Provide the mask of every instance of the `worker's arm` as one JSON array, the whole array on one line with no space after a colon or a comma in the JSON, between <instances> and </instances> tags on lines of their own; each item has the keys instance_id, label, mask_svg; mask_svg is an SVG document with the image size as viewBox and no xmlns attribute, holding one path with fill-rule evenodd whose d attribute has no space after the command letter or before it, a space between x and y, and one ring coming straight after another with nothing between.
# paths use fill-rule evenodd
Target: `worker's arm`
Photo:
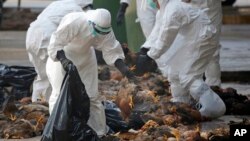
<instances>
[{"instance_id":1,"label":"worker's arm","mask_svg":"<svg viewBox=\"0 0 250 141\"><path fill-rule=\"evenodd\" d=\"M127 65L126 65L122 59L117 59L115 62L115 67L124 75L122 76L126 76L129 80L135 80L136 79L134 75L129 69Z\"/></svg>"},{"instance_id":2,"label":"worker's arm","mask_svg":"<svg viewBox=\"0 0 250 141\"><path fill-rule=\"evenodd\" d=\"M117 25L121 25L123 22L125 17L125 13L128 6L130 4L130 0L121 0L120 2L120 6L118 12L117 11L116 21Z\"/></svg>"},{"instance_id":3,"label":"worker's arm","mask_svg":"<svg viewBox=\"0 0 250 141\"><path fill-rule=\"evenodd\" d=\"M155 61L157 59L169 49L176 37L180 28L183 26L186 21L185 16L183 13L182 9L176 9L176 7L170 7L170 9L169 10L167 6L163 20L164 22L160 28L159 33L160 34L154 36L158 36L156 39L156 44L148 49L147 48L143 48L140 50L140 54L137 60L136 65L136 71L138 75L142 75L147 72L151 70L153 68L157 68Z\"/></svg>"},{"instance_id":4,"label":"worker's arm","mask_svg":"<svg viewBox=\"0 0 250 141\"><path fill-rule=\"evenodd\" d=\"M156 45L150 48L150 49L147 53L147 55L151 58L155 60L157 59L168 50L174 41L177 35L179 30L184 24L186 22L185 15L181 9L175 10L171 10L166 8L167 11L164 13L166 13L163 18L163 24L160 29L159 34L159 35L156 41Z\"/></svg>"},{"instance_id":5,"label":"worker's arm","mask_svg":"<svg viewBox=\"0 0 250 141\"><path fill-rule=\"evenodd\" d=\"M124 60L125 58L122 48L120 44L116 39L114 34L112 30L111 31L109 34L105 35L105 38L100 42L98 42L97 46L95 46L96 49L102 51L103 57L106 63L111 66L114 66L116 60L119 59Z\"/></svg>"},{"instance_id":6,"label":"worker's arm","mask_svg":"<svg viewBox=\"0 0 250 141\"><path fill-rule=\"evenodd\" d=\"M123 50L120 44L116 39L112 30L105 38L102 42L98 43L100 45L96 47L94 47L98 50L102 51L103 57L105 61L108 65L114 66L125 76L130 80L134 81L134 75L129 69L127 65L124 61L125 58Z\"/></svg>"},{"instance_id":7,"label":"worker's arm","mask_svg":"<svg viewBox=\"0 0 250 141\"><path fill-rule=\"evenodd\" d=\"M72 41L79 32L80 32L81 28L83 28L84 24L80 22L84 22L77 19L73 19L72 16L73 13L65 16L57 29L52 35L50 41L50 43L48 47L48 52L49 56L52 60L56 61L58 60L56 56L57 56L57 51L62 50L63 50L66 45Z\"/></svg>"}]
</instances>

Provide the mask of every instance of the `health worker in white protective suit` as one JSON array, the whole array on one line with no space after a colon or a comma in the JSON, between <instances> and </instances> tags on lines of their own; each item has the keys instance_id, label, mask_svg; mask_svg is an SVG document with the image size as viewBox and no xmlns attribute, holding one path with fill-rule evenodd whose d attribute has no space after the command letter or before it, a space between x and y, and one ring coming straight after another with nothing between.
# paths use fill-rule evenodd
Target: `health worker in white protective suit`
<instances>
[{"instance_id":1,"label":"health worker in white protective suit","mask_svg":"<svg viewBox=\"0 0 250 141\"><path fill-rule=\"evenodd\" d=\"M208 15L213 24L215 25L217 30L216 34L213 39L217 42L216 47L217 45L217 49L214 54L210 61L205 72L206 79L206 83L211 86L220 86L221 84L221 73L219 61L220 44L219 43L221 27L222 15L221 1L219 0L205 0L201 2L192 2L191 4L198 7L202 9L206 9L206 11L205 11ZM166 1L160 1L162 0L159 1L160 5L160 9L158 13L157 13L155 25L151 33L144 44L142 46L139 52L139 54L145 55L150 47L154 45L158 36L163 16L160 11L164 11L165 9ZM166 53L159 58L160 59L155 59L159 69L162 71L166 70L166 65L163 65L166 59L165 58L170 55ZM163 74L167 77L166 73ZM151 64L154 65L154 63Z\"/></svg>"},{"instance_id":2,"label":"health worker in white protective suit","mask_svg":"<svg viewBox=\"0 0 250 141\"><path fill-rule=\"evenodd\" d=\"M167 75L171 85L171 92L175 102L182 102L191 104L191 99L195 100L196 106L199 110L202 116L212 118L216 118L223 115L225 113L226 109L225 105L221 98L214 92L210 88L203 80L202 77L210 60L217 49L216 43L213 39L217 32L215 27L211 23L210 19L204 11L190 4L190 0L166 0L166 5L162 25L159 32L160 32L156 42L156 45L150 48L146 55L140 55L137 62L137 69L143 70L147 70L148 65L144 65L149 63L153 60L159 59L165 52L169 55L165 59L166 71L162 73L168 73ZM191 0L191 3L201 2L204 0ZM189 92L187 93L181 93L183 92Z\"/></svg>"},{"instance_id":3,"label":"health worker in white protective suit","mask_svg":"<svg viewBox=\"0 0 250 141\"><path fill-rule=\"evenodd\" d=\"M213 38L214 42L216 42L216 44L213 44L216 46L217 50L216 50L214 55L213 56L210 60L209 65L208 65L206 70L205 73L206 80L205 81L208 85L213 86L220 86L221 84L221 73L219 61L220 55L220 38L222 19L222 6L221 0L205 0L201 2L192 3L193 5L203 9L206 9L206 11L205 11L209 17L213 25L215 25L217 31L215 36Z\"/></svg>"},{"instance_id":4,"label":"health worker in white protective suit","mask_svg":"<svg viewBox=\"0 0 250 141\"><path fill-rule=\"evenodd\" d=\"M48 101L51 93L51 87L46 74L46 62L48 57L47 48L48 47L51 35L57 28L62 18L67 14L73 12L79 12L85 10L91 9L92 7L93 0L62 0L53 2L46 7L39 15L35 21L31 23L26 36L26 50L27 50L30 62L33 64L37 73L37 77L33 83L33 87L32 100L33 102L41 100L45 100Z\"/></svg>"},{"instance_id":5,"label":"health worker in white protective suit","mask_svg":"<svg viewBox=\"0 0 250 141\"><path fill-rule=\"evenodd\" d=\"M102 51L105 62L109 65L113 65L120 70L121 73L129 79L135 78L133 74L126 65L123 61L125 57L124 56L123 51L120 44L116 39L112 30L111 23L111 17L110 12L105 9L98 9L94 10L90 10L86 12L79 12L71 13L65 16L56 31L52 35L48 49L49 58L48 59L46 69L48 76L50 82L52 86L52 94L49 100L49 109L51 113L58 97L60 93L61 86L66 70L67 72L69 64L74 64L78 71L82 81L85 85L86 90L88 95L90 99L90 117L88 122L89 126L93 128L99 136L106 134L106 120L103 106L101 102L100 97L98 93L98 75L97 62L95 53L94 49Z\"/></svg>"},{"instance_id":6,"label":"health worker in white protective suit","mask_svg":"<svg viewBox=\"0 0 250 141\"><path fill-rule=\"evenodd\" d=\"M152 1L155 1L153 0L136 0L137 12L138 19L140 23L144 36L147 38L150 34L153 28L155 23L157 10L159 9L159 4ZM122 23L124 19L126 10L129 5L130 5L131 1L132 0L120 0L120 7L117 14L117 20L116 18L117 25L123 24Z\"/></svg>"},{"instance_id":7,"label":"health worker in white protective suit","mask_svg":"<svg viewBox=\"0 0 250 141\"><path fill-rule=\"evenodd\" d=\"M207 0L201 1L197 0L193 0L190 4L191 4L196 7L199 8L203 9L204 11L208 16L212 23L216 28L217 31L215 35L212 39L215 43L209 45L212 46L216 46L211 48L216 48L216 50L207 67L205 72L206 76L206 81L204 82L210 86L220 86L221 83L220 76L219 54L220 46L219 42L221 27L222 14L221 7L221 1L211 0ZM141 54L146 54L147 51L150 46L154 46L155 43L157 38L158 33L160 29L161 24L162 14L158 14L161 13L165 8L166 2L161 2L161 8L157 14L157 15L161 15L159 20L159 18L156 19L159 26L157 27L157 23L153 30L152 33L148 39L142 46L141 50L140 51ZM157 65L158 63L158 67L163 73L163 75L167 77L168 75L166 62L167 58L176 52L176 48L172 48L167 52L166 52L158 59L156 59ZM175 84L177 85L171 85L172 89L172 95L174 96L172 100L176 102L181 101L179 102L184 102L184 97L188 95L186 90L181 87L182 86Z\"/></svg>"}]
</instances>

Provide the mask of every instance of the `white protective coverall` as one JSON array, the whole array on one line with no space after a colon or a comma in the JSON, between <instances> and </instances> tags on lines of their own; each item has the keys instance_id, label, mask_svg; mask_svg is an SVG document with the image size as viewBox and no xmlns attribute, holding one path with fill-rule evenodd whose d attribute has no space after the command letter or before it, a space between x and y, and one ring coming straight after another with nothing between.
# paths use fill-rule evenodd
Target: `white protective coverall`
<instances>
[{"instance_id":1,"label":"white protective coverall","mask_svg":"<svg viewBox=\"0 0 250 141\"><path fill-rule=\"evenodd\" d=\"M220 47L219 40L221 28L222 13L221 8L221 1L213 0L202 0L204 1L196 0L192 0L191 4L196 7L199 8L203 9L210 19L212 23L216 28L217 32L215 34L212 39L214 40L214 44L210 44L210 46L215 46L216 50L209 63L205 72L206 76L206 83L211 86L214 85L220 86L221 82L220 78L221 74L220 72L219 57L219 53ZM171 87L173 98L172 100L176 102L181 102L190 103L190 100L187 100L189 96L186 90L182 88L179 84L172 84ZM158 59L156 61L160 70L165 73L162 74L167 77L167 75L171 80L171 76L168 76L167 67L166 58L167 58L177 50L173 48L170 48L168 52L164 54ZM144 46L147 46L154 44L155 42L152 41L158 33L159 29L157 29L156 32L152 32L152 33L154 37L149 37L149 41L146 42ZM164 4L160 7L164 9ZM151 40L151 44L147 45L148 42L150 43Z\"/></svg>"},{"instance_id":2,"label":"white protective coverall","mask_svg":"<svg viewBox=\"0 0 250 141\"><path fill-rule=\"evenodd\" d=\"M157 7L150 6L150 1L153 1L151 0L136 0L136 4L138 20L139 20L143 33L146 38L148 38L154 26L156 18L156 14L158 10ZM121 3L123 2L128 4L129 6L131 1L132 0L120 0L120 4Z\"/></svg>"},{"instance_id":3,"label":"white protective coverall","mask_svg":"<svg viewBox=\"0 0 250 141\"><path fill-rule=\"evenodd\" d=\"M171 84L171 90L174 98L178 99L177 101L182 102L189 103L189 97L192 97L197 103L197 105L201 106L199 110L202 116L213 118L219 117L225 113L225 105L218 95L212 91L208 85L202 80L202 76L205 71L210 59L213 55L217 49L215 45L216 43L213 39L216 33L216 29L211 23L206 13L198 8L196 8L190 4L185 3L180 0L166 0L167 3L165 9L162 26L159 31L160 32L155 46L151 47L147 55L155 60L161 57L165 57L165 62L161 62L162 68L165 64L166 67L163 73L167 73L168 78ZM180 94L179 95L179 91L187 93ZM194 1L203 1L201 0L191 0Z\"/></svg>"},{"instance_id":4,"label":"white protective coverall","mask_svg":"<svg viewBox=\"0 0 250 141\"><path fill-rule=\"evenodd\" d=\"M34 80L33 85L32 102L36 101L40 99L44 99L48 102L51 92L51 87L46 74L46 62L48 57L47 48L48 47L51 35L56 29L58 26L62 18L67 14L73 12L77 12L82 11L82 7L84 7L90 4L92 4L93 0L60 0L62 1L57 1L53 2L44 9L39 15L35 21L31 23L26 36L26 50L27 50L30 62L33 64L37 73L37 77L35 81Z\"/></svg>"},{"instance_id":5,"label":"white protective coverall","mask_svg":"<svg viewBox=\"0 0 250 141\"><path fill-rule=\"evenodd\" d=\"M85 13L85 12L70 13L64 17L56 32L53 33L51 38L50 43L48 50L49 56L46 67L49 80L52 86L52 94L49 101L49 108L51 113L55 104L60 92L61 85L65 74L65 72L60 62L56 58L57 51L63 49L67 58L72 61L77 68L82 81L85 85L87 93L90 98L90 117L88 123L97 133L100 136L106 134L106 120L103 106L101 102L100 97L98 93L98 77L97 62L95 53L94 49L102 51L104 59L108 65L113 65L117 59L125 59L124 54L119 42L117 41L111 28L111 15L107 10L103 9L99 9L95 10L90 10ZM101 27L110 27L110 33L106 35L101 35L95 32L92 23L94 23Z\"/></svg>"},{"instance_id":6,"label":"white protective coverall","mask_svg":"<svg viewBox=\"0 0 250 141\"><path fill-rule=\"evenodd\" d=\"M163 19L163 17L165 10L167 2L168 1L162 0L158 0L159 4L160 4L160 8L157 12L156 14L155 23L152 29L152 30L144 44L143 43L142 47L147 48L149 49L150 47L155 46L156 41L158 37L160 29L162 25Z\"/></svg>"},{"instance_id":7,"label":"white protective coverall","mask_svg":"<svg viewBox=\"0 0 250 141\"><path fill-rule=\"evenodd\" d=\"M215 86L213 85L220 86L221 84L221 73L219 61L220 55L219 57L220 51L220 42L219 44L220 38L221 29L222 17L222 11L221 0L204 0L200 2L194 2L192 3L193 5L203 9L207 9L206 12L210 19L213 25L215 25L217 32L213 39L216 43L215 45L217 49L215 53L211 59L207 68L205 72L206 79L206 83L211 86Z\"/></svg>"}]
</instances>

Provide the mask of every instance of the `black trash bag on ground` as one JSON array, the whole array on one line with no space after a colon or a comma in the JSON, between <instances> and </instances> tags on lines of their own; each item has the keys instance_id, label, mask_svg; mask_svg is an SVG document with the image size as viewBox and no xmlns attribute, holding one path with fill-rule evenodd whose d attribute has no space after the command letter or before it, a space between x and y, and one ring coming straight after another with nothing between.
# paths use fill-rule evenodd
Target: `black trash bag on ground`
<instances>
[{"instance_id":1,"label":"black trash bag on ground","mask_svg":"<svg viewBox=\"0 0 250 141\"><path fill-rule=\"evenodd\" d=\"M84 85L81 81L80 77L77 70L75 66L71 66L68 73L65 76L62 85L60 95L55 105L51 115L45 127L41 141L100 141L95 131L88 126L87 122L89 118L90 108L90 101L86 91Z\"/></svg>"},{"instance_id":2,"label":"black trash bag on ground","mask_svg":"<svg viewBox=\"0 0 250 141\"><path fill-rule=\"evenodd\" d=\"M82 122L82 120L76 117L72 117L71 120L71 125L70 129L72 129L68 132L70 132L71 140L74 141L100 141L100 140L97 135L95 131L89 126L86 124L88 123Z\"/></svg>"},{"instance_id":3,"label":"black trash bag on ground","mask_svg":"<svg viewBox=\"0 0 250 141\"><path fill-rule=\"evenodd\" d=\"M71 140L68 132L70 114L71 112L71 106L72 100L71 98L69 84L66 82L69 82L69 76L67 73L63 81L61 91L59 97L49 118L44 129L43 134L41 141L67 141Z\"/></svg>"},{"instance_id":4,"label":"black trash bag on ground","mask_svg":"<svg viewBox=\"0 0 250 141\"><path fill-rule=\"evenodd\" d=\"M105 108L106 122L106 123L111 129L112 130L115 132L119 132L128 131L129 129L128 125L123 119L121 116L121 112L119 108L116 104L110 101L104 101L103 104Z\"/></svg>"},{"instance_id":5,"label":"black trash bag on ground","mask_svg":"<svg viewBox=\"0 0 250 141\"><path fill-rule=\"evenodd\" d=\"M129 128L131 128L137 130L141 128L147 121L144 121L142 117L145 113L146 112L142 111L133 110L129 118L128 124Z\"/></svg>"},{"instance_id":6,"label":"black trash bag on ground","mask_svg":"<svg viewBox=\"0 0 250 141\"><path fill-rule=\"evenodd\" d=\"M4 91L2 87L0 87L0 110L5 99L4 95Z\"/></svg>"},{"instance_id":7,"label":"black trash bag on ground","mask_svg":"<svg viewBox=\"0 0 250 141\"><path fill-rule=\"evenodd\" d=\"M35 77L37 74L35 71L34 67L20 66L9 66L2 64L0 64L0 86L11 86L23 88L30 88L30 86L33 82Z\"/></svg>"},{"instance_id":8,"label":"black trash bag on ground","mask_svg":"<svg viewBox=\"0 0 250 141\"><path fill-rule=\"evenodd\" d=\"M0 64L0 87L12 87L13 89L11 92L11 94L13 94L17 100L18 100L24 97L31 96L31 86L37 74L34 68L35 67L19 66L9 66L2 64Z\"/></svg>"}]
</instances>

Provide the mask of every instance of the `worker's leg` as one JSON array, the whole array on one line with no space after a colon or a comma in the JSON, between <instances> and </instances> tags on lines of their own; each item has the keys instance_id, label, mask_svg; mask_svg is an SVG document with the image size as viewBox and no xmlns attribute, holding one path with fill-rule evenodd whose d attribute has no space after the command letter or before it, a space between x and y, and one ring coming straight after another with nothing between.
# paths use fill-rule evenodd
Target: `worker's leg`
<instances>
[{"instance_id":1,"label":"worker's leg","mask_svg":"<svg viewBox=\"0 0 250 141\"><path fill-rule=\"evenodd\" d=\"M219 53L220 51L220 47L218 47L218 48L213 56L210 61L205 73L206 78L205 82L210 86L221 86L221 71L219 61L220 57Z\"/></svg>"},{"instance_id":2,"label":"worker's leg","mask_svg":"<svg viewBox=\"0 0 250 141\"><path fill-rule=\"evenodd\" d=\"M65 75L65 71L64 71L60 62L55 62L51 59L49 57L46 66L46 71L48 78L49 81L52 87L52 91L51 95L49 99L49 110L50 114L51 114L55 104L59 96L63 79Z\"/></svg>"},{"instance_id":3,"label":"worker's leg","mask_svg":"<svg viewBox=\"0 0 250 141\"><path fill-rule=\"evenodd\" d=\"M145 37L147 38L150 34L155 24L156 18L156 14L158 9L155 9L149 6L146 2L147 1L142 0L138 0L136 1L137 9L137 14L142 30Z\"/></svg>"},{"instance_id":4,"label":"worker's leg","mask_svg":"<svg viewBox=\"0 0 250 141\"><path fill-rule=\"evenodd\" d=\"M106 118L103 104L102 104L100 99L98 98L100 97L90 97L90 117L88 121L88 125L93 129L94 129L94 132L95 130L98 136L102 136L106 134L107 133Z\"/></svg>"},{"instance_id":5,"label":"worker's leg","mask_svg":"<svg viewBox=\"0 0 250 141\"><path fill-rule=\"evenodd\" d=\"M183 88L180 83L179 77L177 71L171 70L169 66L168 70L169 68L168 73L169 71L168 75L168 79L170 83L170 88L172 96L172 97L171 101L174 102L179 102L188 104L192 104L192 101L187 89Z\"/></svg>"},{"instance_id":6,"label":"worker's leg","mask_svg":"<svg viewBox=\"0 0 250 141\"><path fill-rule=\"evenodd\" d=\"M33 83L32 101L34 102L37 101L41 100L48 101L51 93L52 89L47 76L46 71L46 63L47 57L42 60L41 60L39 56L42 56L42 54L47 54L47 50L45 49L40 49L39 53L36 55L32 53L29 53L29 57L30 61L33 65L37 74L37 76Z\"/></svg>"}]
</instances>

